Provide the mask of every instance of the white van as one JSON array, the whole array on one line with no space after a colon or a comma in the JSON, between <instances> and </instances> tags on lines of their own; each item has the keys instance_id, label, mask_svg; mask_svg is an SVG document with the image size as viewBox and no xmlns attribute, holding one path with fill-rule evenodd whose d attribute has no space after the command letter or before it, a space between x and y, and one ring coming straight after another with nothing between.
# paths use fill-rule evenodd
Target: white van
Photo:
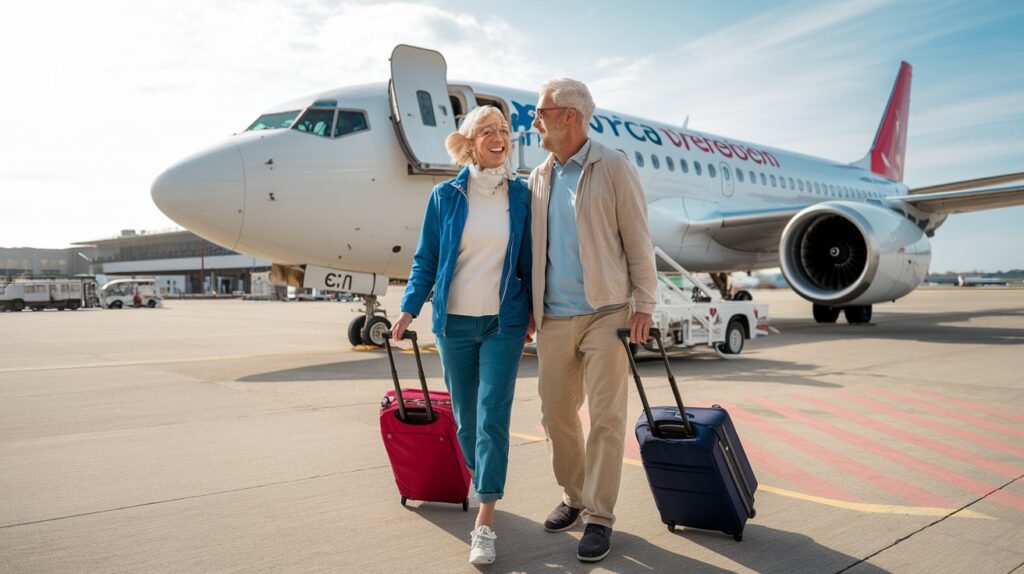
<instances>
[{"instance_id":1,"label":"white van","mask_svg":"<svg viewBox=\"0 0 1024 574\"><path fill-rule=\"evenodd\" d=\"M154 308L162 306L162 298L157 290L156 278L131 278L129 279L116 279L105 284L101 287L99 296L102 306L111 309L120 309L126 307L136 306ZM136 294L138 294L138 305L136 305Z\"/></svg>"}]
</instances>

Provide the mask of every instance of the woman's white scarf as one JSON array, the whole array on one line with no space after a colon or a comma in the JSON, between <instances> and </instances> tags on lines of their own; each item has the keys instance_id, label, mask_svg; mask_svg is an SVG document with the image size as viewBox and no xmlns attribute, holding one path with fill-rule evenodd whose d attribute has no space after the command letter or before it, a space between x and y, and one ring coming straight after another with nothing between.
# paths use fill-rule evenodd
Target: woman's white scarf
<instances>
[{"instance_id":1,"label":"woman's white scarf","mask_svg":"<svg viewBox=\"0 0 1024 574\"><path fill-rule=\"evenodd\" d=\"M506 181L512 177L513 172L511 159L507 156L505 162L500 166L493 168L481 168L476 164L470 164L471 189L473 189L485 196L492 196Z\"/></svg>"}]
</instances>

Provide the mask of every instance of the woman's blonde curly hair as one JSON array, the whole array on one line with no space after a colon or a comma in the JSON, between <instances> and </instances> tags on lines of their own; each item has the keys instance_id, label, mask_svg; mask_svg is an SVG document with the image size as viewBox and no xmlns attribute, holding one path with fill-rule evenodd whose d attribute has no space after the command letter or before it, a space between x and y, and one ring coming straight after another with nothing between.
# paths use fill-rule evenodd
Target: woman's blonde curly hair
<instances>
[{"instance_id":1,"label":"woman's blonde curly hair","mask_svg":"<svg viewBox=\"0 0 1024 574\"><path fill-rule=\"evenodd\" d=\"M476 128L479 123L493 115L499 117L503 126L508 128L508 123L500 109L490 105L484 105L474 109L464 116L462 123L456 132L452 132L446 139L446 148L454 163L460 167L475 163L473 151L473 140L476 136Z\"/></svg>"}]
</instances>

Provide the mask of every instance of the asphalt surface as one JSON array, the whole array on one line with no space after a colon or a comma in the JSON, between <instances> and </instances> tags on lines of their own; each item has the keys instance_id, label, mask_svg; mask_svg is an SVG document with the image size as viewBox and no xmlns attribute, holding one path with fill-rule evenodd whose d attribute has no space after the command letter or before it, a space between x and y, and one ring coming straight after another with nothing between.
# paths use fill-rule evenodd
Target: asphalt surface
<instances>
[{"instance_id":1,"label":"asphalt surface","mask_svg":"<svg viewBox=\"0 0 1024 574\"><path fill-rule=\"evenodd\" d=\"M384 352L351 349L345 334L356 304L220 301L167 301L165 308L0 313L0 572L474 572L466 562L474 512L438 502L401 505L378 428L379 399L392 385ZM539 420L535 357L523 359L513 415L508 485L497 512L498 562L484 572L936 572L1007 573L1024 566L1024 289L922 289L895 304L877 306L871 325L815 325L808 304L788 291L755 291L755 299L771 303L772 323L781 333L751 342L739 358L725 361L706 348L676 354L672 361L688 405L729 407L758 477L757 517L748 522L742 543L720 533L683 529L671 534L660 521L629 429L612 553L597 565L582 564L574 558L581 527L562 534L545 534L540 524L559 498ZM669 404L671 397L659 360L640 362L652 404ZM431 388L443 389L438 356L423 355ZM413 356L401 352L398 365L408 385L415 385ZM401 289L392 288L383 303L394 314ZM630 395L631 417L641 413L635 388ZM428 321L413 323L430 343Z\"/></svg>"}]
</instances>

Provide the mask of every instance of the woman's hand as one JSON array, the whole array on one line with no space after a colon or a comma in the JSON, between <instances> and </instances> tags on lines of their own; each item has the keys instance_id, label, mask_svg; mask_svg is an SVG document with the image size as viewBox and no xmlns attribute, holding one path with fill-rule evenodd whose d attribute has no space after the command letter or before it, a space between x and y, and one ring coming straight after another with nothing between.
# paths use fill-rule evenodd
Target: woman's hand
<instances>
[{"instance_id":1,"label":"woman's hand","mask_svg":"<svg viewBox=\"0 0 1024 574\"><path fill-rule=\"evenodd\" d=\"M413 319L412 313L402 312L396 322L392 327L391 333L393 342L401 340L405 332Z\"/></svg>"}]
</instances>

